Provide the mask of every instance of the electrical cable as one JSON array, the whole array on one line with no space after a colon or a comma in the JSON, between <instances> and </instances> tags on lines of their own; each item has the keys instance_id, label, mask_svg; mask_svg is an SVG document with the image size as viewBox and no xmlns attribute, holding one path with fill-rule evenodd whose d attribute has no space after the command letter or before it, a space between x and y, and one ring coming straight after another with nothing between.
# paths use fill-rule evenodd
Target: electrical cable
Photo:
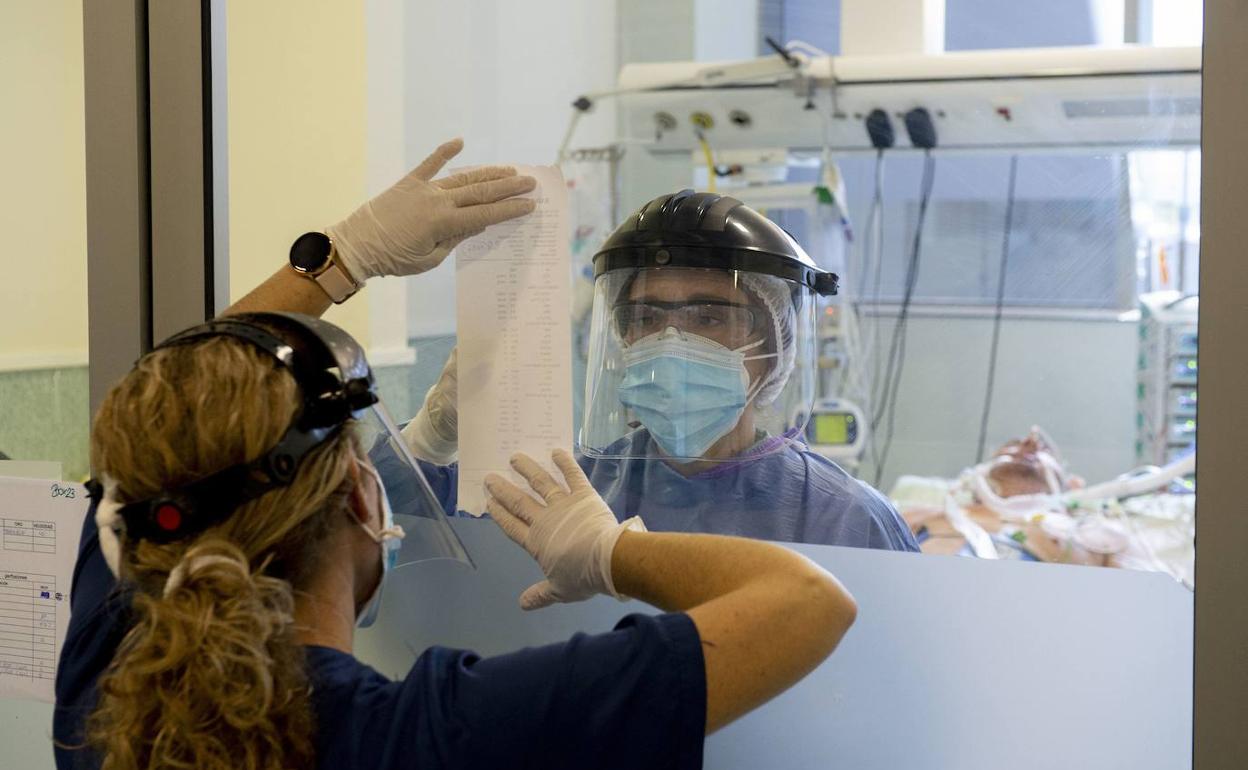
<instances>
[{"instance_id":1,"label":"electrical cable","mask_svg":"<svg viewBox=\"0 0 1248 770\"><path fill-rule=\"evenodd\" d=\"M891 394L896 377L896 369L898 350L904 333L913 291L913 286L917 281L917 272L922 226L926 213L927 199L929 192L929 177L932 171L930 153L925 153L924 162L920 185L920 197L919 212L915 232L915 237L903 279L902 287L903 293L896 322L893 327L887 357L887 366L881 382L881 389L877 396L879 401L871 415L871 427L874 432L886 415Z\"/></svg>"},{"instance_id":2,"label":"electrical cable","mask_svg":"<svg viewBox=\"0 0 1248 770\"><path fill-rule=\"evenodd\" d=\"M883 150L879 149L876 153L874 179L874 185L871 203L864 230L863 247L862 271L858 278L857 295L861 297L867 296L867 278L871 263L872 251L874 247L874 232L876 219L879 214L882 203L882 172Z\"/></svg>"},{"instance_id":3,"label":"electrical cable","mask_svg":"<svg viewBox=\"0 0 1248 770\"><path fill-rule=\"evenodd\" d=\"M906 357L909 313L919 274L922 232L934 180L934 161L929 150L925 152L924 170L918 218L911 257L907 270L905 290L890 346L888 366L886 370L882 409L877 418L877 426L880 419L887 415L886 435L880 453L876 473L875 486L879 485L890 454L895 430L896 410Z\"/></svg>"},{"instance_id":4,"label":"electrical cable","mask_svg":"<svg viewBox=\"0 0 1248 770\"><path fill-rule=\"evenodd\" d=\"M905 277L905 289L902 304L894 328L880 402L872 416L872 437L877 436L880 420L887 416L887 435L879 454L875 454L878 486L891 449L895 426L896 411L906 352L909 310L918 277L922 230L934 180L934 160L930 154L937 144L937 131L929 110L924 107L915 107L904 114L903 124L912 146L923 149L925 154L918 221L915 232L915 243ZM891 121L882 109L876 109L867 115L866 126L873 147L892 146L895 139Z\"/></svg>"},{"instance_id":5,"label":"electrical cable","mask_svg":"<svg viewBox=\"0 0 1248 770\"><path fill-rule=\"evenodd\" d=\"M885 377L885 389L880 409L873 416L872 427L873 435L882 420L887 417L886 434L876 467L874 486L879 487L890 454L895 430L896 407L904 368L908 317L919 274L923 228L934 184L935 172L935 160L931 153L931 148L927 146L924 150L924 162L919 207L911 254L907 270L902 302L893 331Z\"/></svg>"},{"instance_id":6,"label":"electrical cable","mask_svg":"<svg viewBox=\"0 0 1248 770\"><path fill-rule=\"evenodd\" d=\"M867 295L865 286L868 270L873 267L874 271L870 302L874 315L871 334L870 357L871 374L866 389L868 396L862 406L868 416L873 413L878 399L882 357L880 315L879 311L884 247L883 210L883 171L884 149L879 147L876 155L872 203L864 239L864 257L859 296L865 299ZM878 466L879 448L874 433L870 433L868 439L873 463Z\"/></svg>"},{"instance_id":7,"label":"electrical cable","mask_svg":"<svg viewBox=\"0 0 1248 770\"><path fill-rule=\"evenodd\" d=\"M586 110L574 105L573 111L557 152L555 164L560 167L567 160L571 143L577 127L581 118Z\"/></svg>"},{"instance_id":8,"label":"electrical cable","mask_svg":"<svg viewBox=\"0 0 1248 770\"><path fill-rule=\"evenodd\" d=\"M799 39L790 39L784 44L784 49L792 54L795 50L813 57L826 57L832 55L820 47Z\"/></svg>"},{"instance_id":9,"label":"electrical cable","mask_svg":"<svg viewBox=\"0 0 1248 770\"><path fill-rule=\"evenodd\" d=\"M880 394L880 371L882 356L879 308L884 248L883 207L883 152L896 144L896 134L889 114L881 108L875 108L865 117L864 126L871 144L877 151L875 167L871 214L868 219L867 233L870 237L869 244L864 241L864 258L859 294L865 298L865 281L872 262L874 260L874 282L872 294L872 307L875 315L872 327L870 374L866 389L867 395L862 406L869 417L873 417ZM873 429L867 434L872 462L878 466L879 446Z\"/></svg>"},{"instance_id":10,"label":"electrical cable","mask_svg":"<svg viewBox=\"0 0 1248 770\"><path fill-rule=\"evenodd\" d=\"M702 131L699 129L694 131L698 142L702 150L707 168L708 176L707 187L707 191L713 193L717 192L716 183L717 172L711 148Z\"/></svg>"},{"instance_id":11,"label":"electrical cable","mask_svg":"<svg viewBox=\"0 0 1248 770\"><path fill-rule=\"evenodd\" d=\"M879 312L882 282L882 270L884 250L883 203L883 149L877 150L872 211L875 215L873 222L875 229L872 239L872 246L875 252L872 258L874 270L871 299L876 321L873 324L873 348L872 397L873 406L879 394L880 373L880 365L882 361L880 318Z\"/></svg>"},{"instance_id":12,"label":"electrical cable","mask_svg":"<svg viewBox=\"0 0 1248 770\"><path fill-rule=\"evenodd\" d=\"M764 38L765 43L770 47L792 68L796 69L801 66L801 61L798 59L776 40L769 36Z\"/></svg>"},{"instance_id":13,"label":"electrical cable","mask_svg":"<svg viewBox=\"0 0 1248 770\"><path fill-rule=\"evenodd\" d=\"M983 463L986 444L986 436L994 393L1000 335L1003 313L1013 213L1016 195L1017 155L1011 155L1010 162L1004 220L1004 228L999 268L998 281L984 402L979 431L975 464Z\"/></svg>"}]
</instances>

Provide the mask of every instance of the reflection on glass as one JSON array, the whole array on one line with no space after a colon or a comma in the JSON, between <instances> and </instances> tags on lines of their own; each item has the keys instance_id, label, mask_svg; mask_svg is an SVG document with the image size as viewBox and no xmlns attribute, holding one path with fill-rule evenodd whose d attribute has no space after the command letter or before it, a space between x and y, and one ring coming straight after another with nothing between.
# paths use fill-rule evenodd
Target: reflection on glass
<instances>
[{"instance_id":1,"label":"reflection on glass","mask_svg":"<svg viewBox=\"0 0 1248 770\"><path fill-rule=\"evenodd\" d=\"M783 88L678 89L599 100L572 134L566 133L570 99L624 85L630 62L708 59L711 49L672 47L677 35L646 37L658 16L638 5L617 16L558 22L586 51L568 68L564 51L531 58L507 45L479 69L456 74L450 94L473 93L474 122L466 128L468 162L544 162L554 157L564 136L573 136L562 164L572 199L575 355L578 381L575 424L611 428L589 442L600 451L645 422L617 398L609 410L593 414L606 380L592 349L611 320L637 338L714 319L747 329L732 308L677 309L666 299L595 313L595 286L592 257L615 226L648 199L688 186L732 195L786 228L822 267L841 274L841 295L813 303L814 395L795 434L816 458L892 498L929 552L1162 569L1189 579L1192 474L1183 470L1194 447L1199 364L1195 298L1200 258L1199 73L1194 67L1158 67L1138 76L1090 75L1084 47L1050 64L1079 72L1071 78L1011 78L989 68L954 83L901 77L851 83L813 82L806 102ZM1123 25L1028 3L971 20L950 11L945 47L1013 67L1053 45L1107 46L1122 43ZM409 345L419 351L412 373L394 378L414 413L445 358L453 328L452 269L408 280L405 320ZM622 474L600 474L603 495L615 496L621 516L662 508L686 513L655 518L656 527L826 541L793 528L728 526L679 494L680 484L626 486ZM797 519L813 513L801 483L774 473L760 489L739 490L761 520ZM844 50L833 5L810 14L810 39L793 49L805 56ZM1158 26L1178 5L1159 2L1152 26L1131 32L1140 43L1199 44L1191 23ZM796 2L759 11L758 30L783 38L801 14ZM933 123L937 145L927 154L911 145L906 112L921 104ZM865 119L877 107L891 123L897 142L879 155L868 146ZM748 59L758 53L758 39L717 36L713 59ZM396 153L413 160L442 135L421 124ZM525 106L484 86L491 79L523 78L530 87ZM414 44L418 11L406 21L403 54L411 65L437 54ZM407 114L416 114L425 96L413 82L399 85ZM383 90L396 61L369 64L369 82ZM503 22L528 28L554 21L506 10ZM594 46L608 34L620 47L604 60ZM796 414L777 414L778 433L797 425ZM695 13L690 32L718 27ZM1011 451L1037 442L1035 425L1046 438L1037 451ZM735 490L736 477L723 476L718 486ZM1129 495L1105 485L1130 483Z\"/></svg>"},{"instance_id":2,"label":"reflection on glass","mask_svg":"<svg viewBox=\"0 0 1248 770\"><path fill-rule=\"evenodd\" d=\"M781 180L791 186L787 200L755 168L719 181L720 188L747 200L769 199L768 216L788 227L822 265L842 273L842 294L820 310L820 400L829 404L828 424L849 409L863 415L861 451L832 455L847 443L832 432L807 431L808 442L893 497L927 552L1155 570L1192 585L1198 349L1199 199L1198 99L1161 84L1141 95L1118 98L1110 88L1065 114L1084 120L1112 120L1130 110L1144 119L1084 143L1027 123L1022 142L955 150L822 153L818 158L793 148ZM814 244L830 240L823 221L853 220L840 239L849 243L848 258ZM833 189L832 179L845 184L834 205L822 205L805 190Z\"/></svg>"},{"instance_id":3,"label":"reflection on glass","mask_svg":"<svg viewBox=\"0 0 1248 770\"><path fill-rule=\"evenodd\" d=\"M1102 147L961 152L847 154L812 165L810 156L792 152L785 181L820 185L833 161L854 218L848 259L825 247L810 249L817 261L842 273L842 294L820 309L820 397L833 415L850 411L862 415L860 451L832 455L847 442L808 430L807 441L892 496L927 552L1158 570L1191 585L1194 529L1193 462L1199 365L1195 287L1199 268L1199 149L1183 145L1195 136L1165 117L1129 139L1142 147L1107 153ZM828 231L810 223L837 219L835 211L795 192L787 202L773 198L767 213L805 243L828 243ZM747 201L765 195L756 184L730 190Z\"/></svg>"},{"instance_id":4,"label":"reflection on glass","mask_svg":"<svg viewBox=\"0 0 1248 770\"><path fill-rule=\"evenodd\" d=\"M1197 320L1199 150L1148 148L1117 153L993 153L939 157L940 173L929 203L932 212L918 244L918 158L884 160L888 174L881 194L873 192L880 159L851 157L839 163L842 173L868 190L850 194L851 210L867 211L867 224L846 268L851 295L842 298L859 325L845 324L843 360L867 362L868 381L849 396L875 416L862 470L887 488L928 552L1158 570L1191 584L1193 558L1195 413L1199 370ZM1129 491L1091 483L1101 497L1082 494L1089 481L1133 479ZM1011 448L1038 443L1032 424L1044 425L1046 439L1021 457ZM910 285L906 258L920 249L919 277ZM892 359L905 363L905 376L889 375ZM1149 142L1171 143L1164 126ZM899 337L905 352L889 359Z\"/></svg>"}]
</instances>

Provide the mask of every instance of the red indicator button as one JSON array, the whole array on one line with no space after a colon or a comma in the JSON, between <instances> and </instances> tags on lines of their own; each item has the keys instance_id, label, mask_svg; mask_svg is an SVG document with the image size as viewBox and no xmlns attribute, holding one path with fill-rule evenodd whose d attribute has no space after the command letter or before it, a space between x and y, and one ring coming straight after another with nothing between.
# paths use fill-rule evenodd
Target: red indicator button
<instances>
[{"instance_id":1,"label":"red indicator button","mask_svg":"<svg viewBox=\"0 0 1248 770\"><path fill-rule=\"evenodd\" d=\"M178 507L172 504L163 504L157 508L155 519L158 526L162 529L169 532L176 531L180 527L182 519L182 513Z\"/></svg>"}]
</instances>

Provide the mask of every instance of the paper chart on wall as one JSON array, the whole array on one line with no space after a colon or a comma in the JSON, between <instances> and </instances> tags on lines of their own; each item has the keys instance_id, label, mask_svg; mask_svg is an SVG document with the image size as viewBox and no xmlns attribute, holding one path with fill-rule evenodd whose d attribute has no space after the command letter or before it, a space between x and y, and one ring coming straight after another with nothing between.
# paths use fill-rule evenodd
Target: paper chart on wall
<instances>
[{"instance_id":1,"label":"paper chart on wall","mask_svg":"<svg viewBox=\"0 0 1248 770\"><path fill-rule=\"evenodd\" d=\"M70 588L84 518L88 505L85 489L79 484L0 477L0 576L0 697L32 698L52 702L57 661L68 629L70 610Z\"/></svg>"},{"instance_id":2,"label":"paper chart on wall","mask_svg":"<svg viewBox=\"0 0 1248 770\"><path fill-rule=\"evenodd\" d=\"M560 171L554 167L518 167L519 173L535 176L538 187L528 196L537 200L537 209L527 217L491 227L456 250L456 264L459 389L459 509L476 515L484 512L483 479L490 471L510 475L508 457L520 450L549 466L551 448L572 448L570 274L567 189Z\"/></svg>"}]
</instances>

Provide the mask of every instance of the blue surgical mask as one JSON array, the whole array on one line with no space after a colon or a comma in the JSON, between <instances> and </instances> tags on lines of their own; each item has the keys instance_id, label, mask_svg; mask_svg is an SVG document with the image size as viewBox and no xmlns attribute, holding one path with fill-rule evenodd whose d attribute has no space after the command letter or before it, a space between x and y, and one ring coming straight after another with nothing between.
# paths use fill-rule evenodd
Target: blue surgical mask
<instances>
[{"instance_id":1,"label":"blue surgical mask","mask_svg":"<svg viewBox=\"0 0 1248 770\"><path fill-rule=\"evenodd\" d=\"M377 586L357 617L357 627L367 628L375 622L380 609L382 592L386 576L395 566L405 532L401 526L395 524L392 511L382 479L374 467L366 463L360 463L360 467L366 470L374 479L377 485L382 514L383 528L376 532L371 531L362 521L358 524L381 547L382 573Z\"/></svg>"},{"instance_id":2,"label":"blue surgical mask","mask_svg":"<svg viewBox=\"0 0 1248 770\"><path fill-rule=\"evenodd\" d=\"M745 352L762 344L762 340L734 350L711 340L670 327L664 331L639 340L623 351L625 374L618 391L621 402L634 412L664 452L674 458L689 461L702 457L711 446L734 428L750 399L750 378L744 363L748 360L774 357L775 354L746 357Z\"/></svg>"}]
</instances>

